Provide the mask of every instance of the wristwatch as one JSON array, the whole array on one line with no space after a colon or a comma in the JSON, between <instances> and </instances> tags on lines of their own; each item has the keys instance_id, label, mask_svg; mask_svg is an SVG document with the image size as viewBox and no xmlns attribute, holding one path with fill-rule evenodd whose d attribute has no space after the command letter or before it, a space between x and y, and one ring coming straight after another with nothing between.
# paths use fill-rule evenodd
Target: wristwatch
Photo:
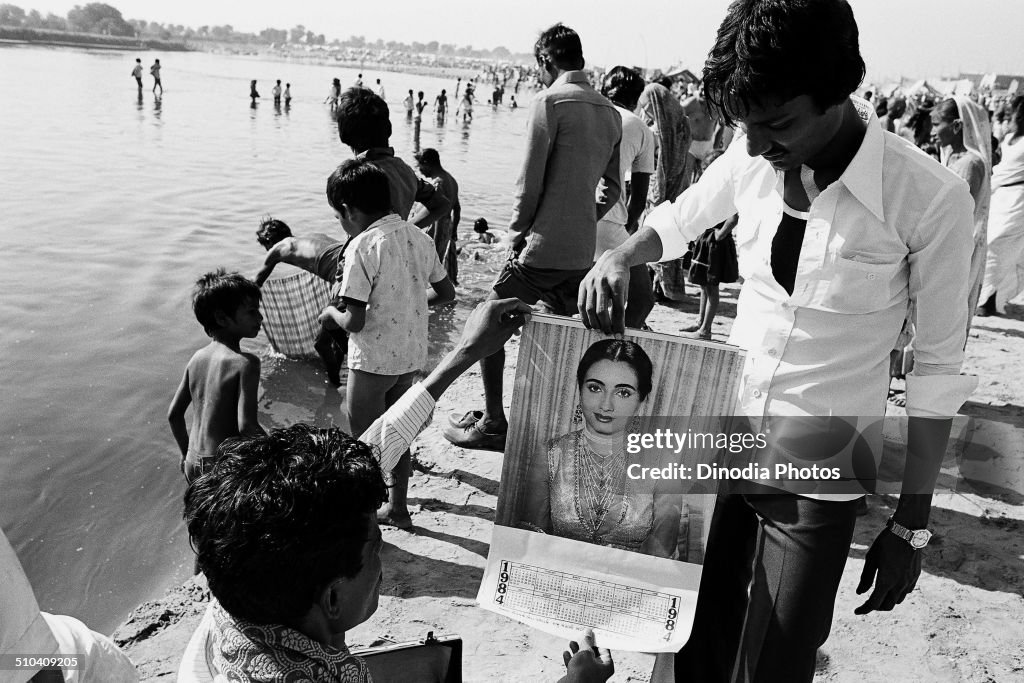
<instances>
[{"instance_id":1,"label":"wristwatch","mask_svg":"<svg viewBox=\"0 0 1024 683\"><path fill-rule=\"evenodd\" d=\"M889 516L885 526L894 534L900 538L908 542L915 550L919 550L927 546L933 534L929 530L925 529L911 530L895 522L893 516Z\"/></svg>"}]
</instances>

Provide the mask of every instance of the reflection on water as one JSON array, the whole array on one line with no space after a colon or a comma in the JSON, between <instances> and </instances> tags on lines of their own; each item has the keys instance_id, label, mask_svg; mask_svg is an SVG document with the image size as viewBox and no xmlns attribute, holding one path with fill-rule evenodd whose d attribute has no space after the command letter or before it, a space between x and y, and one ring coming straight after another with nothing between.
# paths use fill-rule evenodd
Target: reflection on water
<instances>
[{"instance_id":1,"label":"reflection on water","mask_svg":"<svg viewBox=\"0 0 1024 683\"><path fill-rule=\"evenodd\" d=\"M45 608L73 614L108 632L132 607L186 577L192 562L180 515L183 482L164 414L189 355L208 341L189 308L190 289L199 274L220 266L254 275L264 256L253 235L262 213L285 219L297 234L339 230L323 193L326 176L352 152L339 143L335 118L317 94L333 77L352 84L356 73L332 66L301 65L201 54L176 54L161 61L176 87L160 99L124 80L134 53L0 46L0 92L19 92L20 106L5 108L0 124L6 159L0 205L0 241L7 257L0 273L0 379L0 431L7 447L0 449L0 524L14 544ZM418 144L438 148L445 166L460 181L464 238L477 215L497 226L507 223L526 119L503 111L481 111L472 123L424 121L417 136L398 99L389 103L395 113L392 145L407 162ZM325 384L315 362L273 359L262 334L249 346L265 358L263 388L268 398L295 396L296 416L327 424L338 420L340 397ZM431 364L454 342L469 309L484 297L502 260L499 249L460 260L459 303L432 314L429 344ZM293 100L282 116L277 108L244 105L252 78L290 80ZM390 93L423 90L431 97L455 84L447 80L386 73ZM74 126L66 116L68 102L74 103ZM62 82L62 88L38 88L48 82Z\"/></svg>"}]
</instances>

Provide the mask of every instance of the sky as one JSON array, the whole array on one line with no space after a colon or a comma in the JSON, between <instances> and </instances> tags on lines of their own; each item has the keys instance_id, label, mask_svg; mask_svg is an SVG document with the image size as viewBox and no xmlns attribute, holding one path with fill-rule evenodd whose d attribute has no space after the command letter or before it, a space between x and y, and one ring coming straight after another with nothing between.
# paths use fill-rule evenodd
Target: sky
<instances>
[{"instance_id":1,"label":"sky","mask_svg":"<svg viewBox=\"0 0 1024 683\"><path fill-rule=\"evenodd\" d=\"M698 73L729 2L725 0L646 0L634 4L609 0L523 0L498 3L491 0L383 0L354 2L350 0L249 0L176 0L158 3L151 0L105 0L120 10L125 18L191 26L229 24L237 30L257 33L266 27L289 29L299 24L330 39L361 35L369 39L451 43L489 49L502 45L514 52L530 52L539 31L560 20L580 33L587 63L608 67L618 64L663 69L679 63ZM861 47L870 79L879 82L901 76L916 77L951 75L963 72L1024 73L1024 47L1021 40L1024 23L1024 3L1017 0L851 0L860 29ZM86 0L5 0L26 9L63 15Z\"/></svg>"}]
</instances>

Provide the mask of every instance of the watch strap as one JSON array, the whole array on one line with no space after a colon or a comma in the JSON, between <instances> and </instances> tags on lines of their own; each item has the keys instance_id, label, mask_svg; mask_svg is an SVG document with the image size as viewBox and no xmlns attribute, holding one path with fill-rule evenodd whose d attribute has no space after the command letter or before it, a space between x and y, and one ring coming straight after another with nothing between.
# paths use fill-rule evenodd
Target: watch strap
<instances>
[{"instance_id":1,"label":"watch strap","mask_svg":"<svg viewBox=\"0 0 1024 683\"><path fill-rule=\"evenodd\" d=\"M920 531L924 531L927 535L923 545L919 546L914 544L914 539L917 534L918 530L912 530L896 522L893 516L889 516L886 525L891 532L911 545L916 549L920 549L926 545L931 536L931 532L929 532L925 529Z\"/></svg>"}]
</instances>

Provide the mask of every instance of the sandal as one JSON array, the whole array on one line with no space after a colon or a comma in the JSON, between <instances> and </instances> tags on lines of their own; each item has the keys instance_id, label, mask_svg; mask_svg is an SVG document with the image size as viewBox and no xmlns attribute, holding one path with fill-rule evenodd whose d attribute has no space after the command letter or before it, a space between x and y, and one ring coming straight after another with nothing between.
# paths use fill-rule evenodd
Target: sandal
<instances>
[{"instance_id":1,"label":"sandal","mask_svg":"<svg viewBox=\"0 0 1024 683\"><path fill-rule=\"evenodd\" d=\"M483 418L483 411L479 410L471 410L460 416L455 412L450 413L448 417L448 421L451 426L462 429L470 426Z\"/></svg>"},{"instance_id":2,"label":"sandal","mask_svg":"<svg viewBox=\"0 0 1024 683\"><path fill-rule=\"evenodd\" d=\"M443 430L444 437L452 444L466 449L487 450L499 452L504 452L508 430L497 433L485 432L480 421L476 421L465 427L459 427L449 426Z\"/></svg>"},{"instance_id":3,"label":"sandal","mask_svg":"<svg viewBox=\"0 0 1024 683\"><path fill-rule=\"evenodd\" d=\"M891 405L902 408L906 408L906 398L904 390L895 389L891 389L888 391L887 402Z\"/></svg>"}]
</instances>

